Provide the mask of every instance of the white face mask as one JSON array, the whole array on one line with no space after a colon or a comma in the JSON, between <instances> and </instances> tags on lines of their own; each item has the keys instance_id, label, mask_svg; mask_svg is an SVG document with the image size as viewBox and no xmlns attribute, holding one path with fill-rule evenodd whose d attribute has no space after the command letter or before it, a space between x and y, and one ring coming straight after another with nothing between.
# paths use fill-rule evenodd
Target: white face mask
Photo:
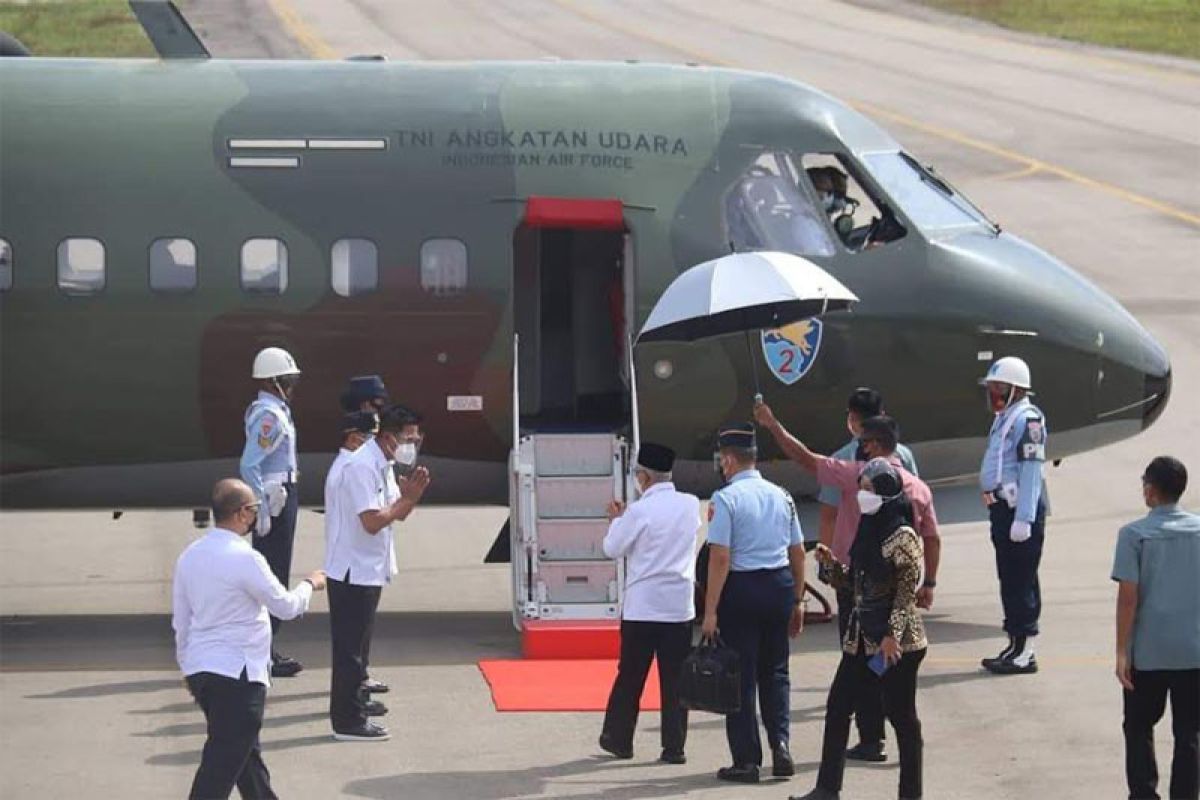
<instances>
[{"instance_id":1,"label":"white face mask","mask_svg":"<svg viewBox=\"0 0 1200 800\"><path fill-rule=\"evenodd\" d=\"M411 466L415 463L417 456L417 449L415 444L410 442L399 442L393 452L393 460L397 463L403 466Z\"/></svg>"},{"instance_id":2,"label":"white face mask","mask_svg":"<svg viewBox=\"0 0 1200 800\"><path fill-rule=\"evenodd\" d=\"M862 513L868 515L874 515L879 511L883 503L883 497L875 493L863 490L859 490L857 494L857 502Z\"/></svg>"}]
</instances>

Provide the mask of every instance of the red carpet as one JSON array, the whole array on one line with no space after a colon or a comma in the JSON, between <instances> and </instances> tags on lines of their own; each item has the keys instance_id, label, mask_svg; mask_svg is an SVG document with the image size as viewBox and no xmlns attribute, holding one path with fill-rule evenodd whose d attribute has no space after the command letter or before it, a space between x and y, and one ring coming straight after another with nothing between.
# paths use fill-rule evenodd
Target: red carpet
<instances>
[{"instance_id":1,"label":"red carpet","mask_svg":"<svg viewBox=\"0 0 1200 800\"><path fill-rule=\"evenodd\" d=\"M616 660L486 660L479 662L479 668L490 687L496 711L604 711L617 668ZM660 703L657 667L653 664L641 700L641 710L660 710Z\"/></svg>"}]
</instances>

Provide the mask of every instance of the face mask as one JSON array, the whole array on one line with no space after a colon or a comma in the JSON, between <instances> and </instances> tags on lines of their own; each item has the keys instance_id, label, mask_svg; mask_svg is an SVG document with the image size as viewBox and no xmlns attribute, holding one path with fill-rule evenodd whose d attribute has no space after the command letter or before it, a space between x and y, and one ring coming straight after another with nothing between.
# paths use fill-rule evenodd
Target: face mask
<instances>
[{"instance_id":1,"label":"face mask","mask_svg":"<svg viewBox=\"0 0 1200 800\"><path fill-rule=\"evenodd\" d=\"M417 456L417 450L416 445L410 442L399 442L393 452L393 460L397 463L403 466L411 466L415 463Z\"/></svg>"},{"instance_id":2,"label":"face mask","mask_svg":"<svg viewBox=\"0 0 1200 800\"><path fill-rule=\"evenodd\" d=\"M876 514L882 506L883 502L883 498L877 494L863 490L859 490L857 494L857 499L860 510L863 514L870 515Z\"/></svg>"},{"instance_id":3,"label":"face mask","mask_svg":"<svg viewBox=\"0 0 1200 800\"><path fill-rule=\"evenodd\" d=\"M866 450L866 447L864 443L860 442L857 447L855 453L854 460L862 462L870 461L870 457Z\"/></svg>"}]
</instances>

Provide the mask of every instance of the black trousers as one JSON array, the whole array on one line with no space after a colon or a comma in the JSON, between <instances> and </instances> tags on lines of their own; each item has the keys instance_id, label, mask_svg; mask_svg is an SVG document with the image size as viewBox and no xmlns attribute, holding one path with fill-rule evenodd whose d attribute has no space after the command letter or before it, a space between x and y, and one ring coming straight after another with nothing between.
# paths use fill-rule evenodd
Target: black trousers
<instances>
[{"instance_id":1,"label":"black trousers","mask_svg":"<svg viewBox=\"0 0 1200 800\"><path fill-rule=\"evenodd\" d=\"M332 663L329 714L334 730L344 730L360 726L366 722L364 707L367 697L362 685L367 676L367 653L382 587L356 585L348 582L350 575L347 571L346 580L327 580L332 653Z\"/></svg>"},{"instance_id":2,"label":"black trousers","mask_svg":"<svg viewBox=\"0 0 1200 800\"><path fill-rule=\"evenodd\" d=\"M856 697L865 692L879 693L881 686L885 714L895 730L900 761L899 797L918 798L922 795L923 739L915 702L918 669L927 651L922 650L903 654L899 663L892 665L880 678L869 668L867 655L860 649L856 655L844 653L828 695L821 761L817 781L818 786L834 792L841 790L845 765L845 752L850 728L850 715L855 706Z\"/></svg>"},{"instance_id":3,"label":"black trousers","mask_svg":"<svg viewBox=\"0 0 1200 800\"><path fill-rule=\"evenodd\" d=\"M682 752L686 744L688 711L680 705L678 686L683 662L691 648L692 622L622 621L620 655L617 674L609 696L602 731L619 749L632 749L633 736L639 712L639 703L652 660L657 657L661 707L661 746L665 751Z\"/></svg>"},{"instance_id":4,"label":"black trousers","mask_svg":"<svg viewBox=\"0 0 1200 800\"><path fill-rule=\"evenodd\" d=\"M1023 542L1012 542L1009 532L1016 513L1001 499L989 506L991 537L995 552L1004 616L1003 629L1011 636L1037 636L1041 607L1041 598L1038 572L1044 544L1045 505L1039 505L1030 538Z\"/></svg>"},{"instance_id":5,"label":"black trousers","mask_svg":"<svg viewBox=\"0 0 1200 800\"><path fill-rule=\"evenodd\" d=\"M1158 772L1155 754L1153 730L1164 714L1166 702L1170 696L1174 745L1169 793L1170 800L1196 800L1200 795L1200 684L1200 669L1172 670L1132 671L1134 692L1124 691L1124 728L1127 781L1131 800L1157 799Z\"/></svg>"},{"instance_id":6,"label":"black trousers","mask_svg":"<svg viewBox=\"0 0 1200 800\"><path fill-rule=\"evenodd\" d=\"M790 735L790 681L788 663L790 652L788 627L795 601L797 589L790 570L785 567L772 570L760 570L729 573L718 607L718 624L723 642L739 653L741 672L741 710L736 714L726 716L726 733L733 764L737 766L761 765L764 757L755 706L760 706L770 748L789 745Z\"/></svg>"},{"instance_id":7,"label":"black trousers","mask_svg":"<svg viewBox=\"0 0 1200 800\"><path fill-rule=\"evenodd\" d=\"M262 759L259 738L265 707L266 685L247 681L243 669L242 678L236 679L208 672L197 673L186 677L188 688L206 716L207 734L200 765L195 775L188 800L210 800L228 798L236 784L242 798L273 800L278 797L271 789L269 772Z\"/></svg>"},{"instance_id":8,"label":"black trousers","mask_svg":"<svg viewBox=\"0 0 1200 800\"><path fill-rule=\"evenodd\" d=\"M862 691L856 697L856 702L853 712L860 742L870 745L877 744L881 747L886 737L884 719L882 684L878 692ZM847 590L838 590L836 594L838 608L839 650L845 638L849 617L854 603L853 593Z\"/></svg>"},{"instance_id":9,"label":"black trousers","mask_svg":"<svg viewBox=\"0 0 1200 800\"><path fill-rule=\"evenodd\" d=\"M278 516L273 518L267 535L260 537L252 534L252 547L263 555L275 576L284 586L288 588L292 561L295 531L298 512L298 487L293 483L286 483L287 496L286 504ZM273 615L270 617L273 636L278 633L281 621Z\"/></svg>"}]
</instances>

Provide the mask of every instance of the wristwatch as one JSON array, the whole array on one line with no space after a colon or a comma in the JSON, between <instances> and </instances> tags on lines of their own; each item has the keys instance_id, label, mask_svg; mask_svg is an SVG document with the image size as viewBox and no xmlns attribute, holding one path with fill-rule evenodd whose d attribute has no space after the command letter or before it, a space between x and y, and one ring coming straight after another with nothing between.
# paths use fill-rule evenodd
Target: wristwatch
<instances>
[{"instance_id":1,"label":"wristwatch","mask_svg":"<svg viewBox=\"0 0 1200 800\"><path fill-rule=\"evenodd\" d=\"M922 587L927 588L936 588L936 580L927 579L923 581Z\"/></svg>"}]
</instances>

